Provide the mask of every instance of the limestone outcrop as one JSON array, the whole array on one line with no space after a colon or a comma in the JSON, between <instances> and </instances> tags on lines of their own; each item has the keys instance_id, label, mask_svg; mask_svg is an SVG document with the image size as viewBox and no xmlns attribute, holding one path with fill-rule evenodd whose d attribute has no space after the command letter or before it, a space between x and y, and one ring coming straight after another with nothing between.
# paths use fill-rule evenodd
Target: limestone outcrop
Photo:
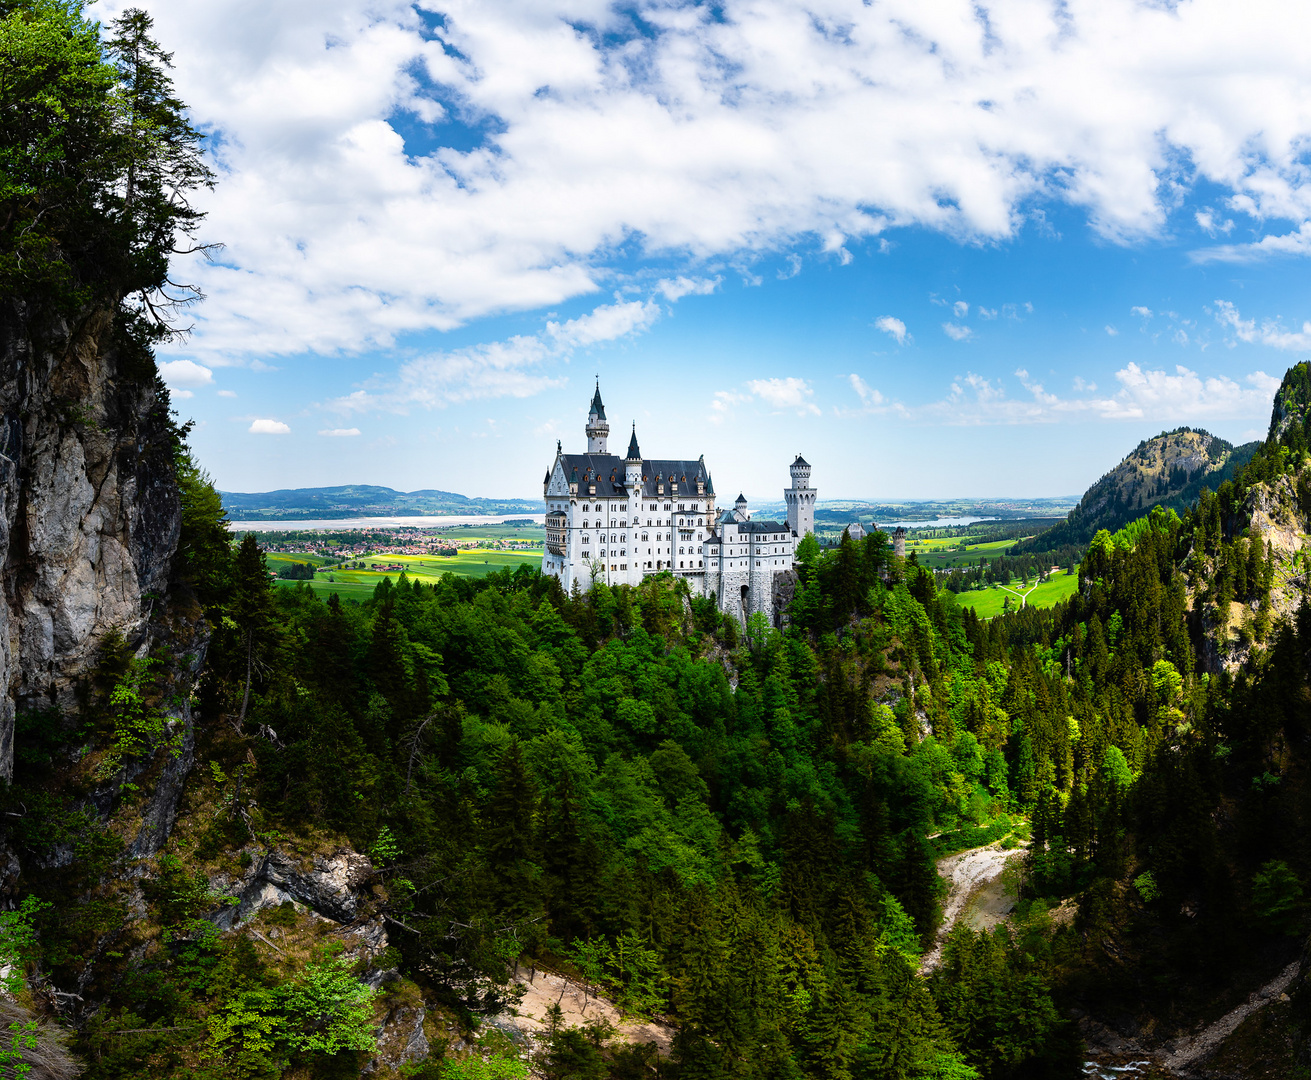
<instances>
[{"instance_id":1,"label":"limestone outcrop","mask_svg":"<svg viewBox=\"0 0 1311 1080\"><path fill-rule=\"evenodd\" d=\"M141 642L152 610L164 597L180 532L181 508L174 476L169 421L148 353L116 341L112 314L102 310L73 318L38 318L19 301L9 300L0 305L0 559L4 568L4 590L0 610L0 777L12 777L14 719L17 708L71 707L80 681L96 661L99 644L107 632L117 628L133 644Z\"/></svg>"}]
</instances>

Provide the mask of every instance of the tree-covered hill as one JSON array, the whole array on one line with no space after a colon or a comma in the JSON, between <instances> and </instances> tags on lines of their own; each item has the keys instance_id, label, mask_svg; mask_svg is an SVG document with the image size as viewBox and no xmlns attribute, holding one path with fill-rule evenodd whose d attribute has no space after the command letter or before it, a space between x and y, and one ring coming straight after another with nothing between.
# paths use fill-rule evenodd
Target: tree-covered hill
<instances>
[{"instance_id":1,"label":"tree-covered hill","mask_svg":"<svg viewBox=\"0 0 1311 1080\"><path fill-rule=\"evenodd\" d=\"M1117 530L1158 505L1181 513L1195 500L1205 486L1214 491L1226 480L1232 478L1261 444L1256 442L1235 446L1200 429L1182 427L1141 442L1130 454L1089 488L1065 520L1016 547L1014 554L1057 552L1086 545L1099 529Z\"/></svg>"},{"instance_id":2,"label":"tree-covered hill","mask_svg":"<svg viewBox=\"0 0 1311 1080\"><path fill-rule=\"evenodd\" d=\"M224 508L234 520L302 520L316 518L344 518L376 516L476 515L540 513L541 501L474 497L433 489L404 492L381 486L348 485L323 488L284 489L260 493L220 492Z\"/></svg>"}]
</instances>

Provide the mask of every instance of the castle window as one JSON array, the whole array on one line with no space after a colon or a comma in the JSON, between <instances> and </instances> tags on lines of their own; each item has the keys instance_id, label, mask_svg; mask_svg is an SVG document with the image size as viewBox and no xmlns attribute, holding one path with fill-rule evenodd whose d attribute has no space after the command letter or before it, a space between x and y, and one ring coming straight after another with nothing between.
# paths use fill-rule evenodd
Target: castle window
<instances>
[{"instance_id":1,"label":"castle window","mask_svg":"<svg viewBox=\"0 0 1311 1080\"><path fill-rule=\"evenodd\" d=\"M704 565L702 560L698 560L698 568L700 568Z\"/></svg>"},{"instance_id":2,"label":"castle window","mask_svg":"<svg viewBox=\"0 0 1311 1080\"><path fill-rule=\"evenodd\" d=\"M586 560L591 558L589 550L585 550L581 552L581 557Z\"/></svg>"}]
</instances>

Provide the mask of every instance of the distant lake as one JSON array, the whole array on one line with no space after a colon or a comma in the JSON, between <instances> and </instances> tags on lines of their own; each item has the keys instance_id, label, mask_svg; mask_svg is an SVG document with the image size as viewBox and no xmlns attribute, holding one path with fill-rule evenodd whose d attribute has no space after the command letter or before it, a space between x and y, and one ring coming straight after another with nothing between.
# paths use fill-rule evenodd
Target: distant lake
<instances>
[{"instance_id":1,"label":"distant lake","mask_svg":"<svg viewBox=\"0 0 1311 1080\"><path fill-rule=\"evenodd\" d=\"M543 527L545 514L528 514L520 513L486 516L422 516L366 517L342 519L267 520L229 522L229 527L234 531L332 531L398 528L402 527L435 528L502 524L507 521L521 522L528 520Z\"/></svg>"},{"instance_id":2,"label":"distant lake","mask_svg":"<svg viewBox=\"0 0 1311 1080\"><path fill-rule=\"evenodd\" d=\"M917 528L930 528L963 526L981 522L997 522L1003 519L979 517L942 517L930 520L878 522L879 527L882 531L891 528L903 527L908 529Z\"/></svg>"}]
</instances>

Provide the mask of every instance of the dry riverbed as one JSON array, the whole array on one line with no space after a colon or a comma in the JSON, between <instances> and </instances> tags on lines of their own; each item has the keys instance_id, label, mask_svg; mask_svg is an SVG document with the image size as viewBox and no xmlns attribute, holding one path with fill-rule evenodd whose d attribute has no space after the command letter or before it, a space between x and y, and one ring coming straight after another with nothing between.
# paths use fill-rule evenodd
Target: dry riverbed
<instances>
[{"instance_id":1,"label":"dry riverbed","mask_svg":"<svg viewBox=\"0 0 1311 1080\"><path fill-rule=\"evenodd\" d=\"M959 920L975 930L991 929L1003 921L1014 909L1016 900L1011 882L1013 876L1005 872L1011 862L1022 858L1025 853L1023 848L1006 849L997 843L947 856L937 861L937 873L947 881L949 890L944 906L943 921L933 948L922 960L922 970L927 973L938 966L946 937Z\"/></svg>"}]
</instances>

